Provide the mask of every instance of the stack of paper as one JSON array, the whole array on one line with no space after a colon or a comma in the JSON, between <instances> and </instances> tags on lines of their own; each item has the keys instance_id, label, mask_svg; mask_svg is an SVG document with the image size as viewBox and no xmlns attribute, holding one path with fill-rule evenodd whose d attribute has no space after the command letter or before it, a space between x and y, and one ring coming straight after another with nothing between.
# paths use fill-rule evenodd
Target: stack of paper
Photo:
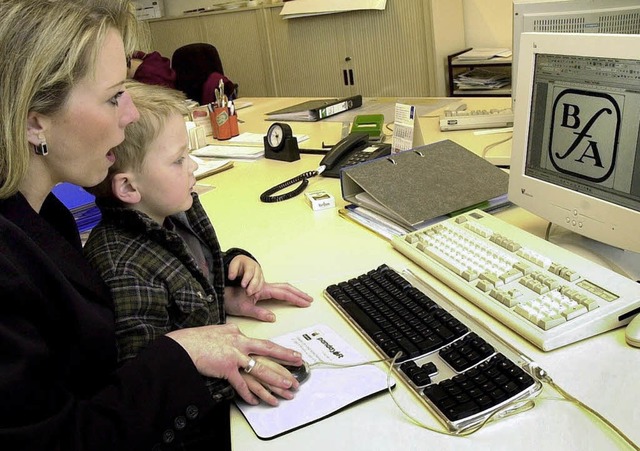
<instances>
[{"instance_id":1,"label":"stack of paper","mask_svg":"<svg viewBox=\"0 0 640 451\"><path fill-rule=\"evenodd\" d=\"M258 159L264 155L264 148L256 146L219 145L209 145L192 151L191 154L198 157L221 158L231 159L250 160Z\"/></svg>"},{"instance_id":2,"label":"stack of paper","mask_svg":"<svg viewBox=\"0 0 640 451\"><path fill-rule=\"evenodd\" d=\"M204 160L192 155L193 160L199 165L194 174L197 180L201 179L222 171L229 169L234 165L233 161L227 160L212 159Z\"/></svg>"},{"instance_id":3,"label":"stack of paper","mask_svg":"<svg viewBox=\"0 0 640 451\"><path fill-rule=\"evenodd\" d=\"M95 204L95 197L83 188L69 183L63 183L54 187L53 192L64 205L70 210L74 217L80 233L86 232L92 229L99 221L101 217L100 211Z\"/></svg>"},{"instance_id":4,"label":"stack of paper","mask_svg":"<svg viewBox=\"0 0 640 451\"><path fill-rule=\"evenodd\" d=\"M454 82L459 90L489 90L501 88L510 84L511 80L510 75L507 73L492 71L485 68L475 68L456 77Z\"/></svg>"}]
</instances>

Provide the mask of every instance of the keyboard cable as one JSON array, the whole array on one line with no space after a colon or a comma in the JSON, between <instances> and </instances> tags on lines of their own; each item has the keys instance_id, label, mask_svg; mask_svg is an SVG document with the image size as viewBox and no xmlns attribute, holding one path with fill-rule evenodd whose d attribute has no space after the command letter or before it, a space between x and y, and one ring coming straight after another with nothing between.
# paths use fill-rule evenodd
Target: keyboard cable
<instances>
[{"instance_id":1,"label":"keyboard cable","mask_svg":"<svg viewBox=\"0 0 640 451\"><path fill-rule=\"evenodd\" d=\"M397 359L401 357L403 353L399 352L392 358L385 358L349 364L345 364L321 361L309 363L310 368L318 366L324 367L347 368L378 363L388 363L387 380L387 389L391 398L399 410L416 425L422 428L438 434L457 437L464 437L469 436L477 432L490 422L530 410L535 406L536 398L541 393L541 389L524 399L515 399L489 415L480 422L472 424L458 431L452 432L436 429L426 425L406 411L400 404L393 392L392 375ZM594 409L575 398L555 383L545 370L533 363L529 367L529 373L540 382L546 384L560 394L563 398L540 397L540 399L552 401L564 401L569 402L586 411L598 419L625 441L632 450L640 451L640 447L636 444L616 426Z\"/></svg>"}]
</instances>

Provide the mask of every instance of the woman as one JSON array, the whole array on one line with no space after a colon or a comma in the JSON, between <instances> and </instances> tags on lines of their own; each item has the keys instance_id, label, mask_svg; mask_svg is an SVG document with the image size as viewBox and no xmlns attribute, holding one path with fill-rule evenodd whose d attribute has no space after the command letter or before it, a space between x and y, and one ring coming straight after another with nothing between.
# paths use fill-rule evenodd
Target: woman
<instances>
[{"instance_id":1,"label":"woman","mask_svg":"<svg viewBox=\"0 0 640 451\"><path fill-rule=\"evenodd\" d=\"M114 159L110 150L124 139L124 128L139 116L124 88L127 52L134 46L135 17L127 0L1 0L0 5L0 187L0 393L0 449L124 450L230 448L227 400L212 399L202 376L226 378L240 397L255 405L260 399L275 405L272 391L288 398L298 384L284 368L257 355L295 365L302 364L299 354L270 342L247 338L233 325L211 326L173 331L153 342L135 358L117 368L112 303L107 287L83 259L76 226L69 211L49 192L57 183L68 182L89 187L102 181Z\"/></svg>"}]
</instances>

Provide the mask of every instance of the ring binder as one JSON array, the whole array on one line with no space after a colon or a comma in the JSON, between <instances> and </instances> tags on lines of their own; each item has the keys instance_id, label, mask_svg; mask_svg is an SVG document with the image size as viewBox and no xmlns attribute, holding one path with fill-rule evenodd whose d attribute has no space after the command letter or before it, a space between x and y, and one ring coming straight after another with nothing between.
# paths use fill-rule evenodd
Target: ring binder
<instances>
[{"instance_id":1,"label":"ring binder","mask_svg":"<svg viewBox=\"0 0 640 451\"><path fill-rule=\"evenodd\" d=\"M415 149L408 150L343 169L341 173L341 185L343 198L347 201L376 212L410 229L417 229L429 223L435 218L472 207L491 200L491 206L507 204L508 174L467 149L449 140L445 140Z\"/></svg>"}]
</instances>

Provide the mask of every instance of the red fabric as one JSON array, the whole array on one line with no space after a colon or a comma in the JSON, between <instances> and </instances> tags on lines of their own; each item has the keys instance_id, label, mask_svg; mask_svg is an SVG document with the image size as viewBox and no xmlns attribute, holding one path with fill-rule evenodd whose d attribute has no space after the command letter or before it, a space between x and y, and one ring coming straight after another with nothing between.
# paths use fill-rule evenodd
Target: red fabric
<instances>
[{"instance_id":1,"label":"red fabric","mask_svg":"<svg viewBox=\"0 0 640 451\"><path fill-rule=\"evenodd\" d=\"M136 71L133 78L140 82L148 84L165 86L171 88L175 88L176 75L168 58L163 57L159 52L155 51L147 54L141 52L137 52L132 56L138 59L142 59L142 62Z\"/></svg>"},{"instance_id":2,"label":"red fabric","mask_svg":"<svg viewBox=\"0 0 640 451\"><path fill-rule=\"evenodd\" d=\"M232 100L235 89L235 84L225 76L217 72L214 72L209 75L203 86L202 93L202 105L205 105L209 103L215 102L215 89L217 89L219 85L220 80L223 80L225 93L227 95L228 99Z\"/></svg>"}]
</instances>

